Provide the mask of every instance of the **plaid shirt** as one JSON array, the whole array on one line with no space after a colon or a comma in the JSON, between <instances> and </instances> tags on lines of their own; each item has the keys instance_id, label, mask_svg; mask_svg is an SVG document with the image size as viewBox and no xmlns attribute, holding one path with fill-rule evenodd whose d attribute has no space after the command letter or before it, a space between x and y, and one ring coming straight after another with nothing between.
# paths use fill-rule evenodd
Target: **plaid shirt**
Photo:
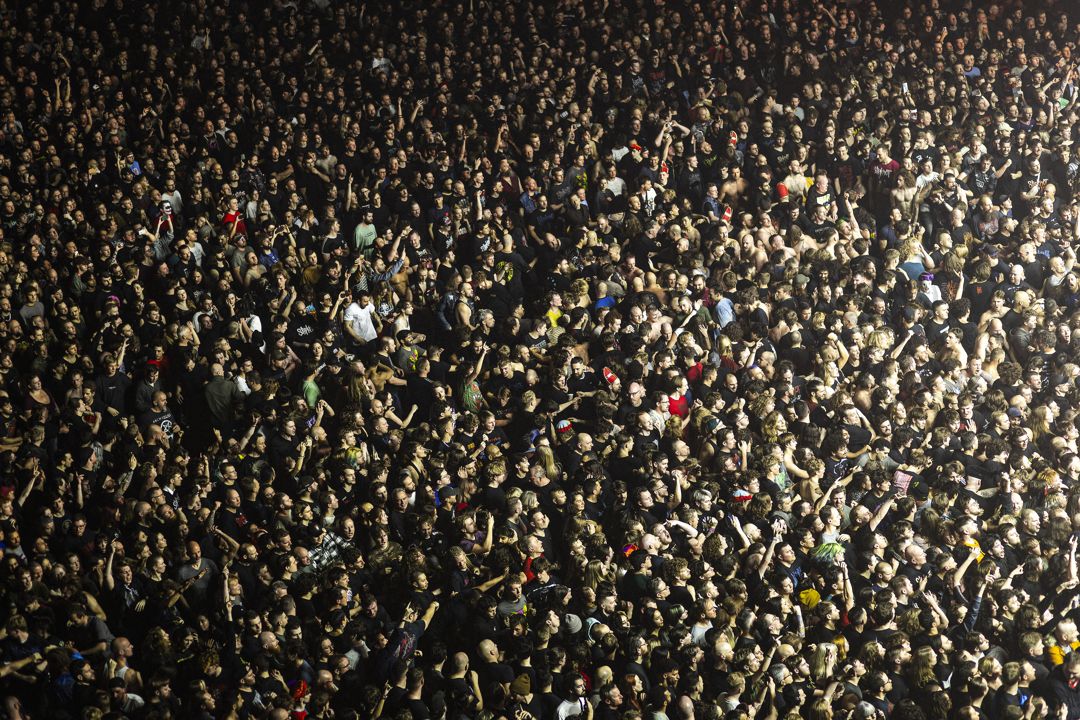
<instances>
[{"instance_id":1,"label":"plaid shirt","mask_svg":"<svg viewBox=\"0 0 1080 720\"><path fill-rule=\"evenodd\" d=\"M327 532L323 537L322 542L310 551L310 567L313 572L320 572L333 563L339 556L343 548L349 545L349 541L334 532Z\"/></svg>"},{"instance_id":2,"label":"plaid shirt","mask_svg":"<svg viewBox=\"0 0 1080 720\"><path fill-rule=\"evenodd\" d=\"M353 292L368 292L373 285L386 280L400 272L404 262L404 258L399 258L389 269L381 273L370 272L362 274L356 278L353 284Z\"/></svg>"}]
</instances>

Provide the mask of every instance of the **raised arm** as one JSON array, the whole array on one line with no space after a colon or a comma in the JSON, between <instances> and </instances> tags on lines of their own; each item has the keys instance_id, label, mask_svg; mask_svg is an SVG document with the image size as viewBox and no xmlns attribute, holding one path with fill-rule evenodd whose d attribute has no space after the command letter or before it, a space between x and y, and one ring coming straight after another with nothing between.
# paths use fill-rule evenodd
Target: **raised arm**
<instances>
[{"instance_id":1,"label":"raised arm","mask_svg":"<svg viewBox=\"0 0 1080 720\"><path fill-rule=\"evenodd\" d=\"M113 591L115 587L115 582L113 572L113 566L117 549L117 541L114 540L110 545L110 547L105 567L105 575L104 573L105 586L108 591Z\"/></svg>"},{"instance_id":2,"label":"raised arm","mask_svg":"<svg viewBox=\"0 0 1080 720\"><path fill-rule=\"evenodd\" d=\"M981 551L976 547L972 547L966 559L957 568L951 576L951 586L959 589L962 585L963 577L972 564L977 558Z\"/></svg>"}]
</instances>

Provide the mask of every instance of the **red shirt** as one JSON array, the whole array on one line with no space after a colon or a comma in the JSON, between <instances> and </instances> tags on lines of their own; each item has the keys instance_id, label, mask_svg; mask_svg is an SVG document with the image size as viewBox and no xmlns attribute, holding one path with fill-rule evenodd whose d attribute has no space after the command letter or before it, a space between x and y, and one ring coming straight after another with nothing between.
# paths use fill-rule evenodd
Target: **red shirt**
<instances>
[{"instance_id":1,"label":"red shirt","mask_svg":"<svg viewBox=\"0 0 1080 720\"><path fill-rule=\"evenodd\" d=\"M697 362L692 366L687 369L686 376L687 380L691 383L695 383L700 380L703 372L703 366L701 362Z\"/></svg>"},{"instance_id":2,"label":"red shirt","mask_svg":"<svg viewBox=\"0 0 1080 720\"><path fill-rule=\"evenodd\" d=\"M668 407L671 414L685 419L689 413L689 401L685 395L681 395L676 398L668 397Z\"/></svg>"},{"instance_id":3,"label":"red shirt","mask_svg":"<svg viewBox=\"0 0 1080 720\"><path fill-rule=\"evenodd\" d=\"M247 235L247 231L246 224L239 212L228 211L225 215L222 221L227 230L231 231L231 228L234 222L236 222L236 234Z\"/></svg>"}]
</instances>

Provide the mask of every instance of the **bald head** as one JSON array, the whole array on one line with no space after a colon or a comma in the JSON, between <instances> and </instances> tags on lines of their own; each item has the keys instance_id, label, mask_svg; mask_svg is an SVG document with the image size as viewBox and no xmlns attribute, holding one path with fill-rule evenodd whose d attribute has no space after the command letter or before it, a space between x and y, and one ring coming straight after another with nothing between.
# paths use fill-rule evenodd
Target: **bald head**
<instances>
[{"instance_id":1,"label":"bald head","mask_svg":"<svg viewBox=\"0 0 1080 720\"><path fill-rule=\"evenodd\" d=\"M905 559L910 563L920 566L926 562L926 555L924 550L918 545L914 543L910 543L904 550Z\"/></svg>"},{"instance_id":2,"label":"bald head","mask_svg":"<svg viewBox=\"0 0 1080 720\"><path fill-rule=\"evenodd\" d=\"M650 554L657 554L661 544L658 538L654 535L650 533L647 533L642 536L641 545L641 549Z\"/></svg>"},{"instance_id":3,"label":"bald head","mask_svg":"<svg viewBox=\"0 0 1080 720\"><path fill-rule=\"evenodd\" d=\"M466 671L469 665L469 659L467 654L463 652L457 652L452 656L451 661L452 673L458 673Z\"/></svg>"}]
</instances>

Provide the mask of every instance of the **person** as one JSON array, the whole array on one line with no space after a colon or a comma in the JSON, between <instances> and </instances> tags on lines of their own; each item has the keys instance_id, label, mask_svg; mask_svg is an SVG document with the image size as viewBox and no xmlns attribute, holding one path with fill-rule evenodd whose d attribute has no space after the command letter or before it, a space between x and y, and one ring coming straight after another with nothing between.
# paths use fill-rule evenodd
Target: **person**
<instances>
[{"instance_id":1,"label":"person","mask_svg":"<svg viewBox=\"0 0 1080 720\"><path fill-rule=\"evenodd\" d=\"M1073 4L885 3L723 3L489 2L363 3L44 3L29 0L7 15L0 115L0 550L0 712L12 717L381 718L870 718L1078 717L1080 582L1076 554L1080 481L1080 283L1074 248L1080 239L1077 46L1080 30Z\"/></svg>"},{"instance_id":2,"label":"person","mask_svg":"<svg viewBox=\"0 0 1080 720\"><path fill-rule=\"evenodd\" d=\"M209 412L212 427L218 433L227 437L233 433L236 411L243 402L243 396L235 381L226 378L224 367L218 363L213 363L210 368L210 379L205 388L206 401Z\"/></svg>"},{"instance_id":3,"label":"person","mask_svg":"<svg viewBox=\"0 0 1080 720\"><path fill-rule=\"evenodd\" d=\"M353 350L357 352L362 351L366 353L372 349L368 346L378 338L381 323L370 295L365 292L347 306L342 319L344 328L352 345Z\"/></svg>"}]
</instances>

